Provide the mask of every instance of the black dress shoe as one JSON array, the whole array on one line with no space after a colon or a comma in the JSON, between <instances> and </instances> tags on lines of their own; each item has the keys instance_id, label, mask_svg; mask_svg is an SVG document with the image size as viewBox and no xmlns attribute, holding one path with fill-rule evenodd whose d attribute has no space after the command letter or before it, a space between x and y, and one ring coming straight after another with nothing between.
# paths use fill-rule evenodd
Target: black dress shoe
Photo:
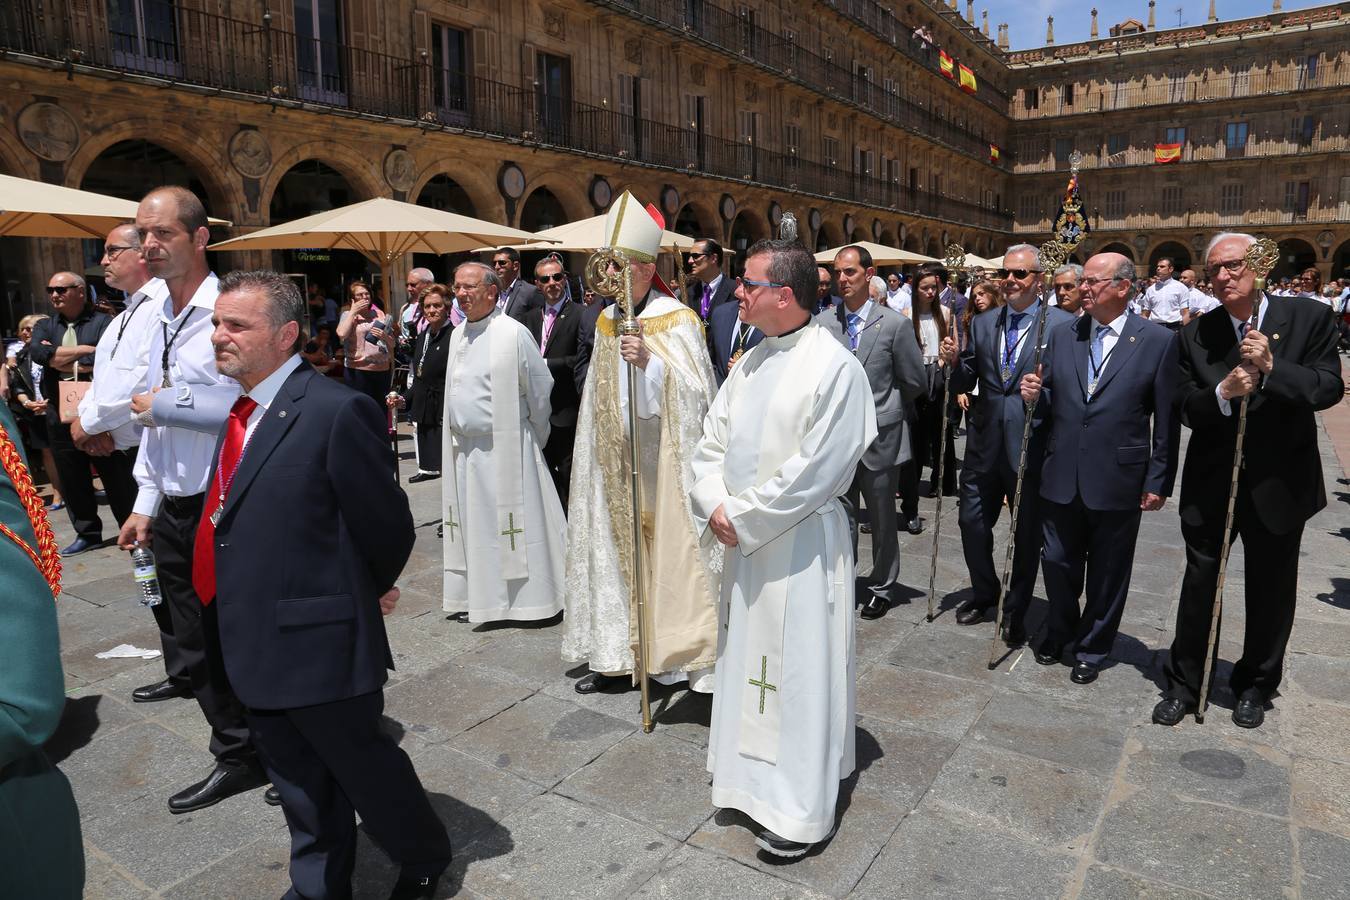
<instances>
[{"instance_id":1,"label":"black dress shoe","mask_svg":"<svg viewBox=\"0 0 1350 900\"><path fill-rule=\"evenodd\" d=\"M905 530L912 535L918 535L922 533L924 529L924 519L920 517L916 517L905 523Z\"/></svg>"},{"instance_id":2,"label":"black dress shoe","mask_svg":"<svg viewBox=\"0 0 1350 900\"><path fill-rule=\"evenodd\" d=\"M1010 647L1020 647L1027 643L1028 635L1024 625L1019 622L1005 621L1001 633L1001 637L1005 644Z\"/></svg>"},{"instance_id":3,"label":"black dress shoe","mask_svg":"<svg viewBox=\"0 0 1350 900\"><path fill-rule=\"evenodd\" d=\"M966 600L958 608L956 614L956 622L961 625L970 625L977 624L983 621L989 608L974 600Z\"/></svg>"},{"instance_id":4,"label":"black dress shoe","mask_svg":"<svg viewBox=\"0 0 1350 900\"><path fill-rule=\"evenodd\" d=\"M1157 724L1168 726L1175 726L1184 718L1187 713L1193 711L1193 707L1189 707L1182 699L1167 697L1161 700L1156 704L1152 713L1152 721Z\"/></svg>"},{"instance_id":5,"label":"black dress shoe","mask_svg":"<svg viewBox=\"0 0 1350 900\"><path fill-rule=\"evenodd\" d=\"M1232 721L1240 727L1253 729L1261 726L1264 720L1264 701L1253 699L1240 699L1237 703L1232 714Z\"/></svg>"},{"instance_id":6,"label":"black dress shoe","mask_svg":"<svg viewBox=\"0 0 1350 900\"><path fill-rule=\"evenodd\" d=\"M631 686L631 679L627 676L613 676L597 672L592 672L581 678L574 684L575 691L580 694L591 694L622 686Z\"/></svg>"},{"instance_id":7,"label":"black dress shoe","mask_svg":"<svg viewBox=\"0 0 1350 900\"><path fill-rule=\"evenodd\" d=\"M458 612L452 613L446 616L446 621L464 622L468 621L468 611L460 611Z\"/></svg>"},{"instance_id":8,"label":"black dress shoe","mask_svg":"<svg viewBox=\"0 0 1350 900\"><path fill-rule=\"evenodd\" d=\"M269 783L269 779L257 765L219 763L209 776L172 796L167 803L171 813L180 814L208 807L229 797Z\"/></svg>"},{"instance_id":9,"label":"black dress shoe","mask_svg":"<svg viewBox=\"0 0 1350 900\"><path fill-rule=\"evenodd\" d=\"M134 689L132 693L133 702L142 703L155 702L180 698L192 698L193 694L190 684L167 678L159 682Z\"/></svg>"},{"instance_id":10,"label":"black dress shoe","mask_svg":"<svg viewBox=\"0 0 1350 900\"><path fill-rule=\"evenodd\" d=\"M440 478L440 473L431 473L419 471L408 478L408 483L419 483L430 480L434 480Z\"/></svg>"},{"instance_id":11,"label":"black dress shoe","mask_svg":"<svg viewBox=\"0 0 1350 900\"><path fill-rule=\"evenodd\" d=\"M865 534L872 534L872 529L870 523L859 523L859 529L860 533Z\"/></svg>"},{"instance_id":12,"label":"black dress shoe","mask_svg":"<svg viewBox=\"0 0 1350 900\"><path fill-rule=\"evenodd\" d=\"M890 605L887 600L876 595L871 595L862 603L860 614L861 618L870 620L881 618L888 612Z\"/></svg>"},{"instance_id":13,"label":"black dress shoe","mask_svg":"<svg viewBox=\"0 0 1350 900\"><path fill-rule=\"evenodd\" d=\"M1090 663L1079 661L1074 666L1070 677L1072 682L1082 685L1090 684L1097 679L1099 671L1098 667Z\"/></svg>"},{"instance_id":14,"label":"black dress shoe","mask_svg":"<svg viewBox=\"0 0 1350 900\"><path fill-rule=\"evenodd\" d=\"M1047 666L1058 665L1061 661L1063 651L1062 647L1047 645L1039 649L1034 649L1034 656L1035 662L1043 666Z\"/></svg>"},{"instance_id":15,"label":"black dress shoe","mask_svg":"<svg viewBox=\"0 0 1350 900\"><path fill-rule=\"evenodd\" d=\"M776 857L784 859L797 859L806 855L812 849L813 844L787 840L770 831L765 830L756 838L756 844L768 853Z\"/></svg>"},{"instance_id":16,"label":"black dress shoe","mask_svg":"<svg viewBox=\"0 0 1350 900\"><path fill-rule=\"evenodd\" d=\"M434 897L436 888L441 876L414 876L401 874L390 895L388 900L430 900Z\"/></svg>"},{"instance_id":17,"label":"black dress shoe","mask_svg":"<svg viewBox=\"0 0 1350 900\"><path fill-rule=\"evenodd\" d=\"M98 547L102 541L91 541L81 537L77 537L73 542L59 552L62 557L70 557Z\"/></svg>"},{"instance_id":18,"label":"black dress shoe","mask_svg":"<svg viewBox=\"0 0 1350 900\"><path fill-rule=\"evenodd\" d=\"M279 792L275 786L269 786L264 793L263 798L265 803L271 806L282 806L282 800Z\"/></svg>"}]
</instances>

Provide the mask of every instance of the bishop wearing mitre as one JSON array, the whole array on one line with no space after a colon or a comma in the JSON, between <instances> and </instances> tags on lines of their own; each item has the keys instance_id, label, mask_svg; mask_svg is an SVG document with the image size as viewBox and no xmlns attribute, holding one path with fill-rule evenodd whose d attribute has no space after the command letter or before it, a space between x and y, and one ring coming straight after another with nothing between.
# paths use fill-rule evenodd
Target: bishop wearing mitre
<instances>
[{"instance_id":1,"label":"bishop wearing mitre","mask_svg":"<svg viewBox=\"0 0 1350 900\"><path fill-rule=\"evenodd\" d=\"M690 464L716 385L698 315L670 295L654 276L663 227L626 191L612 205L605 223L606 244L629 259L635 311L641 325L641 336L619 336L622 312L616 304L603 310L596 323L595 341L581 401L573 460L568 527L566 612L562 645L564 660L588 663L590 672L575 684L579 694L635 682L637 631L632 589L638 576L647 580L646 674L667 685L688 680L692 690L710 692L716 649L716 594L721 563L720 544L698 538L689 497L694 482ZM636 438L640 456L640 501L645 571L637 573L634 565L628 404L635 404L639 422ZM628 367L636 369L636 396L629 396Z\"/></svg>"},{"instance_id":2,"label":"bishop wearing mitre","mask_svg":"<svg viewBox=\"0 0 1350 900\"><path fill-rule=\"evenodd\" d=\"M552 377L528 329L496 308L499 283L491 268L472 261L455 270L454 291L465 320L449 337L443 423L443 607L453 615L472 622L540 620L561 612L567 520L540 451L548 439Z\"/></svg>"},{"instance_id":3,"label":"bishop wearing mitre","mask_svg":"<svg viewBox=\"0 0 1350 900\"><path fill-rule=\"evenodd\" d=\"M854 564L848 520L838 498L848 488L860 458L877 435L875 409L866 373L854 356L811 318L817 287L817 263L799 243L763 240L750 248L736 295L743 321L763 331L764 340L737 361L710 409L694 460L693 507L700 531L706 528L725 549L720 632L708 757L714 805L742 810L762 827L756 843L767 852L786 859L799 858L833 833L840 782L855 768Z\"/></svg>"}]
</instances>

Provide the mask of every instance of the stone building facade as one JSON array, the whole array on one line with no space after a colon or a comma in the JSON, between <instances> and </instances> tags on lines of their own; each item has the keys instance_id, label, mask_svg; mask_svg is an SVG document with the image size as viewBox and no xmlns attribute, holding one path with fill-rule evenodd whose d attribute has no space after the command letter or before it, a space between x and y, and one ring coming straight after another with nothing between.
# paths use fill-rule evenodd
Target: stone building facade
<instances>
[{"instance_id":1,"label":"stone building facade","mask_svg":"<svg viewBox=\"0 0 1350 900\"><path fill-rule=\"evenodd\" d=\"M1097 247L1120 243L1141 261L1167 243L1190 247L1219 225L1250 226L1305 245L1328 272L1350 236L1346 84L1350 77L1350 3L1179 32L1150 32L1068 47L1009 54L967 2L964 14L947 0L815 0L794 4L761 0L13 0L0 8L0 172L134 198L154 183L187 183L239 234L373 196L391 196L535 230L598 213L623 188L660 207L673 230L716 238L737 251L774 231L783 212L794 212L806 241L819 249L865 238L937 256L953 240L982 255L998 255L1012 239L1043 240L1070 148L1086 154L1083 182ZM97 253L89 244L0 238L3 325L43 302L39 288L56 268L96 271ZM367 267L356 255L314 248L306 252L222 255L217 269L269 264L335 288ZM1181 162L1153 166L1152 147L1171 127L1185 127ZM943 71L944 54L971 71L973 93ZM1248 123L1239 157L1227 135L1234 121ZM449 260L417 259L445 276Z\"/></svg>"}]
</instances>

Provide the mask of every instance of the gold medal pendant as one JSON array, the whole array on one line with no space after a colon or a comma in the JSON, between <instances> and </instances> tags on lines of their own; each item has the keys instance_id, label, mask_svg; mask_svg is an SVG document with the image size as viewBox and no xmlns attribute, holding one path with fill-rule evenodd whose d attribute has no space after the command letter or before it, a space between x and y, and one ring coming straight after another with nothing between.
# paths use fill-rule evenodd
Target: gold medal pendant
<instances>
[{"instance_id":1,"label":"gold medal pendant","mask_svg":"<svg viewBox=\"0 0 1350 900\"><path fill-rule=\"evenodd\" d=\"M218 506L211 514L209 519L214 529L218 525L223 512L223 500L222 505Z\"/></svg>"},{"instance_id":2,"label":"gold medal pendant","mask_svg":"<svg viewBox=\"0 0 1350 900\"><path fill-rule=\"evenodd\" d=\"M167 367L162 370L162 381L161 388L168 388L172 386L172 380L168 369Z\"/></svg>"},{"instance_id":3,"label":"gold medal pendant","mask_svg":"<svg viewBox=\"0 0 1350 900\"><path fill-rule=\"evenodd\" d=\"M1005 365L1001 370L1001 376L1004 383L1011 381L1012 377L1012 369Z\"/></svg>"}]
</instances>

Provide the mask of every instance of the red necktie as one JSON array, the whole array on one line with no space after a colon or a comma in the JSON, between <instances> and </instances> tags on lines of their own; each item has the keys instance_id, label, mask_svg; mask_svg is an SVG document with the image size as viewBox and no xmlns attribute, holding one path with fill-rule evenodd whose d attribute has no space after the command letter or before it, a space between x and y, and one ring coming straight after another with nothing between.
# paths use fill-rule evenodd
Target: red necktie
<instances>
[{"instance_id":1,"label":"red necktie","mask_svg":"<svg viewBox=\"0 0 1350 900\"><path fill-rule=\"evenodd\" d=\"M209 605L216 596L216 578L214 548L215 526L211 517L221 505L237 470L245 444L248 419L257 406L256 402L246 396L240 396L232 408L226 426L226 433L214 477L205 497L202 515L195 534L192 574L193 587L203 605Z\"/></svg>"}]
</instances>

